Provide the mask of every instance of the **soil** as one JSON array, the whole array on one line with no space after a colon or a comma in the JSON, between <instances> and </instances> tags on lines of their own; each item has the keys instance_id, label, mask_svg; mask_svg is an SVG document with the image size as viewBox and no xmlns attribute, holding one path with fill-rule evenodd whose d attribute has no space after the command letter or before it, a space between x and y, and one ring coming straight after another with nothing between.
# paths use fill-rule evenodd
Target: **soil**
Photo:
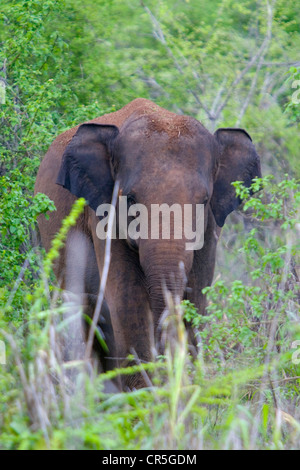
<instances>
[{"instance_id":1,"label":"soil","mask_svg":"<svg viewBox=\"0 0 300 470\"><path fill-rule=\"evenodd\" d=\"M167 110L144 98L137 98L119 110L99 117L89 121L90 123L107 124L115 125L120 128L127 119L134 114L147 117L148 120L147 133L156 132L160 133L164 132L168 134L169 137L174 138L178 137L181 135L191 135L191 118L187 116L178 115ZM56 143L58 143L64 147L69 143L79 126L79 125L61 134L56 140Z\"/></svg>"}]
</instances>

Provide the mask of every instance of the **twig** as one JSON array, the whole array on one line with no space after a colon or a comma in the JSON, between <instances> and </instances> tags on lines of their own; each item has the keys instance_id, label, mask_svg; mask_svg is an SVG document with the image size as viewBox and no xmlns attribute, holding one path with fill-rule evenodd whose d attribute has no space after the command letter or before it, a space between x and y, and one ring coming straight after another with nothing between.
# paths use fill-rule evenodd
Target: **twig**
<instances>
[{"instance_id":1,"label":"twig","mask_svg":"<svg viewBox=\"0 0 300 470\"><path fill-rule=\"evenodd\" d=\"M142 367L141 369L141 374L145 382L145 383L149 388L153 388L153 385L148 375L144 369ZM134 348L131 348L130 352L134 357L137 365L142 365L142 363L137 354Z\"/></svg>"},{"instance_id":2,"label":"twig","mask_svg":"<svg viewBox=\"0 0 300 470\"><path fill-rule=\"evenodd\" d=\"M149 8L141 1L141 5L149 16L155 29L153 30L153 34L156 39L164 46L169 56L173 61L176 68L183 77L185 76L182 68L169 46L167 42L161 27L158 21ZM205 112L210 120L214 120L214 116L212 116L208 108L203 101L202 101L197 93L189 87L188 81L184 77L184 80L187 86L187 91L192 94L196 101L199 106L202 107Z\"/></svg>"},{"instance_id":3,"label":"twig","mask_svg":"<svg viewBox=\"0 0 300 470\"><path fill-rule=\"evenodd\" d=\"M272 381L273 383L277 383L277 384L286 382L296 380L300 380L300 376L296 376L292 377L288 377L283 379L273 380Z\"/></svg>"},{"instance_id":4,"label":"twig","mask_svg":"<svg viewBox=\"0 0 300 470\"><path fill-rule=\"evenodd\" d=\"M225 107L238 84L239 84L251 67L259 60L263 53L269 42L270 26L270 22L271 24L273 18L272 13L272 8L275 4L277 0L273 0L271 7L268 2L268 27L266 35L260 47L256 53L247 64L240 74L234 79L222 103L221 103L216 111L216 115L215 117L217 121L222 111Z\"/></svg>"},{"instance_id":5,"label":"twig","mask_svg":"<svg viewBox=\"0 0 300 470\"><path fill-rule=\"evenodd\" d=\"M283 67L292 66L299 67L300 65L300 61L295 61L293 62L264 62L262 63L262 67Z\"/></svg>"},{"instance_id":6,"label":"twig","mask_svg":"<svg viewBox=\"0 0 300 470\"><path fill-rule=\"evenodd\" d=\"M32 384L29 378L27 378L26 372L21 360L18 347L13 337L4 330L0 328L0 334L5 337L9 344L14 354L14 359L17 366L20 378L23 388L24 396L30 418L31 423L34 427L39 424L44 435L46 442L49 443L48 426L49 428L50 423L47 415L42 408L40 400L36 392L34 384Z\"/></svg>"},{"instance_id":7,"label":"twig","mask_svg":"<svg viewBox=\"0 0 300 470\"><path fill-rule=\"evenodd\" d=\"M253 78L249 92L245 101L242 107L239 115L235 125L238 127L248 107L256 87L259 73L265 56L268 50L272 35L272 27L273 13L272 8L267 1L268 16L267 21L267 32L264 40L262 45L260 49L260 55L258 58L258 63L255 74Z\"/></svg>"}]
</instances>

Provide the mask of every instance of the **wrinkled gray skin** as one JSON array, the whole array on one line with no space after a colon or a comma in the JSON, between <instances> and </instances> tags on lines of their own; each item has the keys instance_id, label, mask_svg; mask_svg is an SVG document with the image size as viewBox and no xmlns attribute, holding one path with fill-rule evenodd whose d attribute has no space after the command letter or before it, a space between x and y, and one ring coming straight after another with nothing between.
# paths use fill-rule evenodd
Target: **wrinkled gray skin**
<instances>
[{"instance_id":1,"label":"wrinkled gray skin","mask_svg":"<svg viewBox=\"0 0 300 470\"><path fill-rule=\"evenodd\" d=\"M205 312L205 299L200 290L211 284L213 278L217 241L227 215L240 205L231 182L239 180L249 187L253 178L261 175L259 158L249 135L243 129L219 129L212 135L199 121L187 116L180 116L165 110L145 99L136 99L117 112L103 116L64 133L53 142L42 163L37 178L35 192L44 192L56 203L57 211L51 214L49 222L42 217L38 220L43 245L47 250L63 219L69 212L75 197L84 197L90 203L77 225L77 229L69 234L69 241L55 268L58 278L63 279L63 286L84 294L86 312L92 316L99 287L99 275L102 271L105 242L98 239L96 229L99 219L94 212L101 203L110 203L115 180L120 182L120 194L128 196L129 204L136 202L143 204L150 210L150 204L205 204L205 232L203 249L196 251L186 251L186 239L156 240L112 240L111 263L106 287L102 323L113 360L109 365L102 356L104 368L123 365L128 354L134 352L143 361L152 360L154 340L159 343L159 323L165 304L163 285L178 299L188 299L195 304L201 315ZM71 249L75 232L85 238L87 264L73 256L70 268L66 269L67 259L66 252ZM143 378L138 375L124 378L123 388L144 386ZM81 287L72 278L77 277L80 272Z\"/></svg>"}]
</instances>

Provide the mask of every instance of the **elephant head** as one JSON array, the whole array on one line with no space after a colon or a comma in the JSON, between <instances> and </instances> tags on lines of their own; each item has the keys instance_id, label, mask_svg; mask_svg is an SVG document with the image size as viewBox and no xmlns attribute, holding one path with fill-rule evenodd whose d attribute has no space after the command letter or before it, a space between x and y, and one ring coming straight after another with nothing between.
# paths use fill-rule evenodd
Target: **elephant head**
<instances>
[{"instance_id":1,"label":"elephant head","mask_svg":"<svg viewBox=\"0 0 300 470\"><path fill-rule=\"evenodd\" d=\"M202 253L211 251L211 232L208 227L223 227L226 218L239 204L232 182L239 180L249 187L254 177L261 176L259 157L248 133L242 129L222 128L212 134L198 121L190 117L173 114L147 101L148 106L132 113L121 122L87 123L80 126L65 150L57 182L77 197L84 197L92 210L92 217L96 217L95 211L101 204L110 203L115 181L119 180L121 196L127 196L128 209L133 204L142 204L150 215L153 205L179 206L183 210L186 205L204 205L204 245ZM183 233L181 238L170 235L167 240L160 236L135 239L129 237L115 241L125 247L120 263L126 263L131 258L135 261L128 265L128 270L139 270L138 278L147 294L155 329L164 308L163 285L182 300L188 279L202 278L197 271L206 273L200 283L193 285L194 291L210 284L214 267L214 257L202 256L201 266L197 265L196 252L186 249L187 236ZM128 281L127 291L133 290L135 286ZM195 211L193 211L193 227L195 227ZM174 229L174 221L171 216L171 225Z\"/></svg>"}]
</instances>

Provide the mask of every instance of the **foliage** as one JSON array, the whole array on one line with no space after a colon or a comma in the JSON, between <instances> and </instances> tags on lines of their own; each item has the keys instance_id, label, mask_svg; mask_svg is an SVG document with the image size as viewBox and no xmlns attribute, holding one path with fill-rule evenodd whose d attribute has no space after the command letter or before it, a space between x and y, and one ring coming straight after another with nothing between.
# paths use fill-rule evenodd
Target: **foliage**
<instances>
[{"instance_id":1,"label":"foliage","mask_svg":"<svg viewBox=\"0 0 300 470\"><path fill-rule=\"evenodd\" d=\"M300 86L300 68L292 67L291 67L289 71L290 75L288 79L289 82L292 82L291 87L295 90L292 95L290 101L287 103L286 108L287 111L290 115L290 119L294 122L298 122L299 124L300 110L300 106L299 108L300 100L300 90L299 92Z\"/></svg>"},{"instance_id":2,"label":"foliage","mask_svg":"<svg viewBox=\"0 0 300 470\"><path fill-rule=\"evenodd\" d=\"M249 231L239 251L239 260L244 262L249 274L248 281L234 280L229 285L222 279L217 280L212 287L208 287L204 290L209 300L206 317L199 317L188 304L187 317L197 328L201 327L199 337L203 343L203 352L211 357L211 350L215 352L215 361L224 367L224 362L231 358L237 359L236 355L242 351L247 364L253 357L259 365L270 353L270 330L274 329L278 333L272 339L275 355L290 345L299 333L297 329L299 302L299 286L298 275L295 268L299 262L299 219L300 185L295 179L282 180L279 184L274 184L272 175L262 179L256 178L251 189L256 191L263 186L263 190L249 199L251 188L244 188L239 181L234 183L237 193L242 200L246 199L243 209L249 212L250 208L252 217L261 222L259 226ZM267 229L273 233L271 238L261 228Z\"/></svg>"},{"instance_id":3,"label":"foliage","mask_svg":"<svg viewBox=\"0 0 300 470\"><path fill-rule=\"evenodd\" d=\"M60 132L80 121L102 113L94 103L89 106L74 106L72 94L66 84L68 80L68 69L65 65L67 46L55 31L49 29L55 18L62 13L63 3L52 0L41 2L19 0L15 2L4 2L0 8L0 19L4 27L0 29L0 39L2 46L0 50L0 58L1 76L5 84L5 101L0 107L0 216L0 268L1 272L0 287L1 304L7 304L8 309L16 319L23 315L22 300L26 289L30 289L39 269L37 242L34 230L38 215L54 210L54 204L41 194L32 195L37 170L42 156L55 136Z\"/></svg>"},{"instance_id":4,"label":"foliage","mask_svg":"<svg viewBox=\"0 0 300 470\"><path fill-rule=\"evenodd\" d=\"M15 320L18 316L23 314L23 298L26 290L30 289L37 275L38 263L38 254L36 250L33 246L33 234L37 217L39 215L55 209L52 201L43 194L38 194L34 196L27 194L26 187L29 178L26 174L22 174L17 169L10 172L9 176L7 175L0 177L0 269L1 273L0 282L0 296L1 304L7 305L7 313L13 314ZM14 286L9 290L7 286Z\"/></svg>"},{"instance_id":5,"label":"foliage","mask_svg":"<svg viewBox=\"0 0 300 470\"><path fill-rule=\"evenodd\" d=\"M138 96L153 99L156 103L176 112L189 114L195 117L211 130L225 126L245 127L259 146L269 173L272 167L279 178L285 165L299 177L300 171L297 153L299 146L299 132L294 122L284 114L283 109L293 92L286 80L286 71L289 65L298 61L299 37L297 26L297 5L290 0L265 1L246 0L235 2L231 0L194 0L177 2L149 0L145 2L138 0L106 2L97 2L72 0L66 2L66 19L63 23L56 21L55 28L68 45L69 54L72 58L69 69L70 87L81 103L100 102L101 107L120 107ZM288 153L283 163L280 155Z\"/></svg>"}]
</instances>

